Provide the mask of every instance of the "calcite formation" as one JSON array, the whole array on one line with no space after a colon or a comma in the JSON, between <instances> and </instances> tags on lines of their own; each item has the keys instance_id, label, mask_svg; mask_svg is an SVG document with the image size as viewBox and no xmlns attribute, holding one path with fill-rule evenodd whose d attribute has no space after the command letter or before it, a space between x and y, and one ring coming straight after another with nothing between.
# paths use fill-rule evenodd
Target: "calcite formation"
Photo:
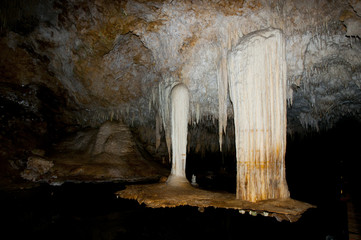
<instances>
[{"instance_id":1,"label":"calcite formation","mask_svg":"<svg viewBox=\"0 0 361 240\"><path fill-rule=\"evenodd\" d=\"M250 34L243 38L228 54L228 69L230 88L230 97L233 105L236 141L237 167L237 198L254 202L261 200L289 197L285 173L285 164L287 112L285 44L282 31L275 29L265 29Z\"/></svg>"},{"instance_id":2,"label":"calcite formation","mask_svg":"<svg viewBox=\"0 0 361 240\"><path fill-rule=\"evenodd\" d=\"M168 184L173 185L180 185L189 184L186 175L187 138L188 132L188 126L189 104L189 95L187 87L183 84L179 84L172 88L171 95L171 121L172 149L172 164L171 173L167 181Z\"/></svg>"}]
</instances>

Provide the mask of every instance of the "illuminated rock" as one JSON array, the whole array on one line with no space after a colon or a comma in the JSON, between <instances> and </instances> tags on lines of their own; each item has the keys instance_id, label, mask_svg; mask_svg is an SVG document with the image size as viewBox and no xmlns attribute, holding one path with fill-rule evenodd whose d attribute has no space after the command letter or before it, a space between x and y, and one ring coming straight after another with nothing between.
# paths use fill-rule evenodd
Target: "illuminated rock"
<instances>
[{"instance_id":1,"label":"illuminated rock","mask_svg":"<svg viewBox=\"0 0 361 240\"><path fill-rule=\"evenodd\" d=\"M233 105L236 141L237 169L237 198L254 202L269 199L289 197L285 173L286 129L287 125L286 80L285 42L282 31L275 29L267 29L252 33L244 37L239 43L228 55L228 69L230 89L230 97Z\"/></svg>"}]
</instances>

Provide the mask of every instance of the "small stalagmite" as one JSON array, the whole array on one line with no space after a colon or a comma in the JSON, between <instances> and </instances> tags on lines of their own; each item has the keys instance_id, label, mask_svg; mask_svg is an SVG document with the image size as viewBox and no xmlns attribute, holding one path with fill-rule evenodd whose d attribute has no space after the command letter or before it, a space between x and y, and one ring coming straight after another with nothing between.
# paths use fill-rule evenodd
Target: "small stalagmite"
<instances>
[{"instance_id":1,"label":"small stalagmite","mask_svg":"<svg viewBox=\"0 0 361 240\"><path fill-rule=\"evenodd\" d=\"M171 173L167 181L167 185L180 186L185 186L189 185L185 172L186 162L187 140L188 127L189 107L189 92L187 87L183 84L179 84L174 86L171 92L171 130L172 152L172 166Z\"/></svg>"},{"instance_id":2,"label":"small stalagmite","mask_svg":"<svg viewBox=\"0 0 361 240\"><path fill-rule=\"evenodd\" d=\"M285 198L289 197L289 193L285 175L286 125L286 77L285 44L283 33L277 29L270 28L252 33L244 37L228 54L228 73L230 97L233 104L236 142L237 176L237 199L245 200L253 202L269 199Z\"/></svg>"}]
</instances>

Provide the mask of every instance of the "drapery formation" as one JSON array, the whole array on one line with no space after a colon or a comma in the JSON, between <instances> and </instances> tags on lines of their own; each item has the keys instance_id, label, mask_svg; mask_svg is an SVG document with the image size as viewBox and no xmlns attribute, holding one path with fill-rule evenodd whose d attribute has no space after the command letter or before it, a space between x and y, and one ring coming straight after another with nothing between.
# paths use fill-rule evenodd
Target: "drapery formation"
<instances>
[{"instance_id":1,"label":"drapery formation","mask_svg":"<svg viewBox=\"0 0 361 240\"><path fill-rule=\"evenodd\" d=\"M254 32L244 37L228 54L228 76L230 97L233 104L236 141L237 175L237 198L254 202L267 199L290 197L286 181L285 174L286 126L287 122L286 115L286 77L285 42L282 32L276 29L267 29Z\"/></svg>"}]
</instances>

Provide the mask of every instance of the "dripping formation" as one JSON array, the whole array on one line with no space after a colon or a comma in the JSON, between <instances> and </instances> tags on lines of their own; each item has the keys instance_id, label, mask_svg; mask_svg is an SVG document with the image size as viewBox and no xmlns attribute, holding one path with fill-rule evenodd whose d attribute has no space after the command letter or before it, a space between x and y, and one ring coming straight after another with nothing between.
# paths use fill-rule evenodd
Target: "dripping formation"
<instances>
[{"instance_id":1,"label":"dripping formation","mask_svg":"<svg viewBox=\"0 0 361 240\"><path fill-rule=\"evenodd\" d=\"M236 142L237 176L237 198L254 202L267 199L280 198L288 198L289 194L285 176L285 166L284 161L286 145L286 78L285 45L282 32L276 29L268 29L255 32L243 38L239 43L228 55L228 69L230 89L230 97L233 104Z\"/></svg>"}]
</instances>

